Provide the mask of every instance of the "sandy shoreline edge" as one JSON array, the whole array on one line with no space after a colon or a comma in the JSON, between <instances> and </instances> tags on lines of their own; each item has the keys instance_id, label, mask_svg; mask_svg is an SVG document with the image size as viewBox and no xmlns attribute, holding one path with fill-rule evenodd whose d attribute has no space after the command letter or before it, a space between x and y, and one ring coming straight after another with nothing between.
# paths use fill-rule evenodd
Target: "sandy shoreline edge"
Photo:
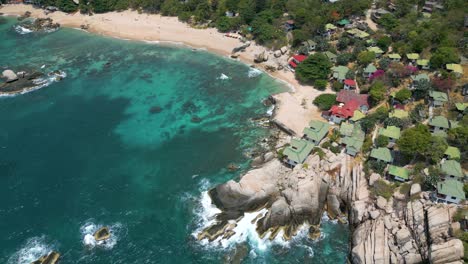
<instances>
[{"instance_id":1,"label":"sandy shoreline edge","mask_svg":"<svg viewBox=\"0 0 468 264\"><path fill-rule=\"evenodd\" d=\"M219 32L214 28L199 29L193 28L174 17L165 17L155 14L140 14L136 11L112 12L90 16L78 13L72 14L67 14L59 11L46 15L42 9L35 8L31 5L19 4L0 5L0 12L5 16L21 16L27 11L31 12L31 16L35 18L44 18L49 17L63 26L80 30L80 25L88 25L89 29L85 31L95 34L126 40L142 41L150 44L181 45L192 48L203 49L218 55L229 58L232 50L242 44L238 39L230 38ZM311 119L321 119L318 109L312 103L313 99L322 93L331 91L319 91L310 86L300 84L295 78L294 74L287 70L269 72L260 63L254 66L290 87L291 91L273 95L278 103L274 119L294 131L297 135L301 135L303 128L307 126ZM240 54L239 61L248 65L254 65L254 55L267 49L259 45L253 44Z\"/></svg>"}]
</instances>

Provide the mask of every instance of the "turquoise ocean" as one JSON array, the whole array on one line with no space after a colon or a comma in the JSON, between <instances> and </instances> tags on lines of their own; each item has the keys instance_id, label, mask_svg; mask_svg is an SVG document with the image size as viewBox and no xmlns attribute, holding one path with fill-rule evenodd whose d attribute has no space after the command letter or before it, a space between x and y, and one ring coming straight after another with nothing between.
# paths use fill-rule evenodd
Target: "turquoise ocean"
<instances>
[{"instance_id":1,"label":"turquoise ocean","mask_svg":"<svg viewBox=\"0 0 468 264\"><path fill-rule=\"evenodd\" d=\"M237 177L248 169L250 151L260 148L262 139L268 136L269 131L251 120L263 116L270 110L261 103L270 94L287 90L285 86L266 75L238 62L202 51L175 45L160 45L122 40L93 35L74 29L61 29L57 32L20 34L13 29L17 19L0 17L0 69L52 71L61 69L67 75L63 80L26 94L0 98L0 263L13 264L28 263L50 250L58 250L62 255L61 263L224 263L240 258L245 263L345 263L349 238L348 226L325 220L322 226L322 237L314 242L302 235L287 243L263 243L252 236L222 246L198 242L193 235L204 223L205 208L202 203L205 191L215 185ZM89 235L101 226L110 226L114 238L105 245L97 245L89 241ZM240 171L230 172L225 168L231 163L241 164Z\"/></svg>"}]
</instances>

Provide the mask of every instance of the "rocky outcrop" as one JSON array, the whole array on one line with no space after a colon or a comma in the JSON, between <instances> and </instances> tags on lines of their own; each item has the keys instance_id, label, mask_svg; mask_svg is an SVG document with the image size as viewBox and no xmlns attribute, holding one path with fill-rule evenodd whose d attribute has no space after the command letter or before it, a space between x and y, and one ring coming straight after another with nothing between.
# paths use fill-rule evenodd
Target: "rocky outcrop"
<instances>
[{"instance_id":1,"label":"rocky outcrop","mask_svg":"<svg viewBox=\"0 0 468 264\"><path fill-rule=\"evenodd\" d=\"M462 241L458 239L452 239L448 241L440 244L435 244L431 245L429 253L429 257L430 263L434 264L457 263L463 263L461 259L463 258L464 254L464 250Z\"/></svg>"},{"instance_id":2,"label":"rocky outcrop","mask_svg":"<svg viewBox=\"0 0 468 264\"><path fill-rule=\"evenodd\" d=\"M311 155L305 162L307 166L297 166L292 170L284 165L277 159L270 160L260 168L252 170L242 176L239 182L231 181L220 185L209 191L213 202L222 212L217 217L217 222L204 230L199 238L205 238L214 239L222 234L219 230L224 230L229 223L243 216L244 212L250 212L264 208L268 211L256 221L256 229L261 236L269 231L272 239L282 228L285 239L288 239L296 233L298 227L305 223L312 226L310 233L313 237L317 236L323 212L326 210L331 218L338 218L344 215L340 208L345 208L353 196L366 200L368 196L364 175L360 175L360 170L350 170L350 158L344 154L336 155L325 149L326 158L321 159L316 155ZM358 183L352 182L358 179L363 182ZM352 176L355 172L359 176Z\"/></svg>"},{"instance_id":3,"label":"rocky outcrop","mask_svg":"<svg viewBox=\"0 0 468 264\"><path fill-rule=\"evenodd\" d=\"M352 263L420 263L424 262L437 263L461 262L463 255L463 245L461 241L451 237L452 217L457 207L451 205L433 204L430 200L426 199L427 195L415 196L421 193L421 189L418 185L410 189L412 199L389 199L388 201L381 197L377 197L375 201L368 207L370 218L357 223L353 234L351 258ZM358 214L365 219L365 213ZM367 209L358 209L364 211Z\"/></svg>"},{"instance_id":4,"label":"rocky outcrop","mask_svg":"<svg viewBox=\"0 0 468 264\"><path fill-rule=\"evenodd\" d=\"M105 226L96 231L93 235L95 240L98 241L104 241L110 238L111 234L109 228Z\"/></svg>"},{"instance_id":5,"label":"rocky outcrop","mask_svg":"<svg viewBox=\"0 0 468 264\"><path fill-rule=\"evenodd\" d=\"M38 18L33 21L24 21L26 22L20 24L20 26L27 29L35 32L44 31L48 32L53 31L54 31L60 28L60 24L58 23L54 23L52 19L50 18Z\"/></svg>"}]
</instances>

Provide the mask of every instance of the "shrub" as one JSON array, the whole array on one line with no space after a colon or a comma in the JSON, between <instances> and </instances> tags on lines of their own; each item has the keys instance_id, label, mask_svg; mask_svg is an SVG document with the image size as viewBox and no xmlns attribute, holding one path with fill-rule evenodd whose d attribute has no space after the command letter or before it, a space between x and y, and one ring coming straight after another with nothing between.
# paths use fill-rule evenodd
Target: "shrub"
<instances>
[{"instance_id":1,"label":"shrub","mask_svg":"<svg viewBox=\"0 0 468 264\"><path fill-rule=\"evenodd\" d=\"M321 161L325 156L326 156L324 151L320 148L319 147L315 147L313 150L315 154L316 153L319 157Z\"/></svg>"},{"instance_id":2,"label":"shrub","mask_svg":"<svg viewBox=\"0 0 468 264\"><path fill-rule=\"evenodd\" d=\"M390 184L385 181L381 179L378 179L374 184L371 189L371 193L375 196L381 196L387 199L391 198L393 194L395 187L394 185Z\"/></svg>"},{"instance_id":3,"label":"shrub","mask_svg":"<svg viewBox=\"0 0 468 264\"><path fill-rule=\"evenodd\" d=\"M339 82L340 81L335 81L334 83L333 81L332 89L337 92L338 92L343 89L344 86L343 83Z\"/></svg>"},{"instance_id":4,"label":"shrub","mask_svg":"<svg viewBox=\"0 0 468 264\"><path fill-rule=\"evenodd\" d=\"M375 143L377 147L386 147L389 143L389 139L388 137L383 135L380 135L376 138Z\"/></svg>"},{"instance_id":5,"label":"shrub","mask_svg":"<svg viewBox=\"0 0 468 264\"><path fill-rule=\"evenodd\" d=\"M403 88L395 94L395 99L396 99L401 102L403 102L411 98L412 93L409 89L405 88Z\"/></svg>"},{"instance_id":6,"label":"shrub","mask_svg":"<svg viewBox=\"0 0 468 264\"><path fill-rule=\"evenodd\" d=\"M375 160L371 159L373 160L368 160L369 167L375 172L382 175L387 165L385 162L379 160Z\"/></svg>"},{"instance_id":7,"label":"shrub","mask_svg":"<svg viewBox=\"0 0 468 264\"><path fill-rule=\"evenodd\" d=\"M399 191L401 194L408 195L410 193L411 185L408 183L402 183L404 184L400 185Z\"/></svg>"},{"instance_id":8,"label":"shrub","mask_svg":"<svg viewBox=\"0 0 468 264\"><path fill-rule=\"evenodd\" d=\"M317 106L320 110L328 110L330 109L332 105L336 103L336 95L334 94L321 94L314 99L313 104Z\"/></svg>"},{"instance_id":9,"label":"shrub","mask_svg":"<svg viewBox=\"0 0 468 264\"><path fill-rule=\"evenodd\" d=\"M325 90L328 83L327 81L322 79L319 79L314 81L314 87L319 90L321 91Z\"/></svg>"}]
</instances>

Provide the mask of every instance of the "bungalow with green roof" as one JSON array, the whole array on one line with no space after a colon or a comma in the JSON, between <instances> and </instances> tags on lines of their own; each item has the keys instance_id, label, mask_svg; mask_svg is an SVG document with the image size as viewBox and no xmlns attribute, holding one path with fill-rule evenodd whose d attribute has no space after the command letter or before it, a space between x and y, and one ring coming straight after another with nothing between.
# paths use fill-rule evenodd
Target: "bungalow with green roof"
<instances>
[{"instance_id":1,"label":"bungalow with green roof","mask_svg":"<svg viewBox=\"0 0 468 264\"><path fill-rule=\"evenodd\" d=\"M354 129L354 124L345 122L342 122L340 126L339 131L341 136L352 136Z\"/></svg>"},{"instance_id":2,"label":"bungalow with green roof","mask_svg":"<svg viewBox=\"0 0 468 264\"><path fill-rule=\"evenodd\" d=\"M373 73L377 71L377 69L373 64L369 64L363 71L363 77L368 78L370 78Z\"/></svg>"},{"instance_id":3,"label":"bungalow with green roof","mask_svg":"<svg viewBox=\"0 0 468 264\"><path fill-rule=\"evenodd\" d=\"M442 181L437 183L437 193L435 197L437 203L453 203L457 204L466 199L465 194L463 187L463 183L460 182L455 180L445 180L447 181Z\"/></svg>"},{"instance_id":4,"label":"bungalow with green roof","mask_svg":"<svg viewBox=\"0 0 468 264\"><path fill-rule=\"evenodd\" d=\"M405 168L392 165L390 165L388 169L388 175L391 177L393 177L393 179L401 182L404 182L409 180L409 173L408 169Z\"/></svg>"},{"instance_id":5,"label":"bungalow with green roof","mask_svg":"<svg viewBox=\"0 0 468 264\"><path fill-rule=\"evenodd\" d=\"M447 70L451 72L454 72L457 77L461 77L463 74L463 69L461 65L459 64L447 64L446 67Z\"/></svg>"},{"instance_id":6,"label":"bungalow with green roof","mask_svg":"<svg viewBox=\"0 0 468 264\"><path fill-rule=\"evenodd\" d=\"M446 137L447 136L446 132L451 128L455 128L458 127L458 123L455 121L448 120L446 117L442 116L435 116L429 120L429 124L431 133L434 135Z\"/></svg>"},{"instance_id":7,"label":"bungalow with green roof","mask_svg":"<svg viewBox=\"0 0 468 264\"><path fill-rule=\"evenodd\" d=\"M430 69L430 65L429 60L425 59L418 59L416 63L419 68L424 70L428 70Z\"/></svg>"},{"instance_id":8,"label":"bungalow with green roof","mask_svg":"<svg viewBox=\"0 0 468 264\"><path fill-rule=\"evenodd\" d=\"M380 161L382 161L386 163L392 163L393 161L392 153L391 152L388 148L383 147L379 147L381 148L372 149L370 155L370 157Z\"/></svg>"},{"instance_id":9,"label":"bungalow with green roof","mask_svg":"<svg viewBox=\"0 0 468 264\"><path fill-rule=\"evenodd\" d=\"M338 24L338 25L343 27L350 24L350 21L347 19L342 19L336 23Z\"/></svg>"},{"instance_id":10,"label":"bungalow with green roof","mask_svg":"<svg viewBox=\"0 0 468 264\"><path fill-rule=\"evenodd\" d=\"M359 110L355 110L352 118L348 119L350 120L350 122L354 123L359 121L365 117L365 114L363 113Z\"/></svg>"},{"instance_id":11,"label":"bungalow with green roof","mask_svg":"<svg viewBox=\"0 0 468 264\"><path fill-rule=\"evenodd\" d=\"M378 132L378 136L379 135L385 136L389 138L390 143L394 143L400 138L401 132L400 128L395 126L387 126L387 128L379 128Z\"/></svg>"},{"instance_id":12,"label":"bungalow with green roof","mask_svg":"<svg viewBox=\"0 0 468 264\"><path fill-rule=\"evenodd\" d=\"M362 147L365 137L365 135L360 126L359 123L355 123L357 124L350 124L348 125L352 125L352 133L349 135L348 131L346 130L350 128L343 129L343 133L341 133L342 131L340 126L340 133L342 137L340 141L340 142L345 148L345 153L352 156L356 156L357 153L359 153ZM345 133L348 134L348 135L343 134Z\"/></svg>"},{"instance_id":13,"label":"bungalow with green roof","mask_svg":"<svg viewBox=\"0 0 468 264\"><path fill-rule=\"evenodd\" d=\"M433 90L429 91L429 95L431 102L432 106L437 107L443 106L444 104L444 103L448 102L448 96L446 93L437 91L431 91Z\"/></svg>"},{"instance_id":14,"label":"bungalow with green roof","mask_svg":"<svg viewBox=\"0 0 468 264\"><path fill-rule=\"evenodd\" d=\"M356 28L352 29L346 31L350 36L361 39L365 39L365 38L369 37L369 35L368 33L363 31Z\"/></svg>"},{"instance_id":15,"label":"bungalow with green roof","mask_svg":"<svg viewBox=\"0 0 468 264\"><path fill-rule=\"evenodd\" d=\"M378 47L368 47L367 50L371 52L374 52L376 57L377 58L381 57L381 56L384 52L383 50Z\"/></svg>"},{"instance_id":16,"label":"bungalow with green roof","mask_svg":"<svg viewBox=\"0 0 468 264\"><path fill-rule=\"evenodd\" d=\"M444 157L448 159L459 160L461 156L460 150L457 148L452 146L448 146L444 154Z\"/></svg>"},{"instance_id":17,"label":"bungalow with green roof","mask_svg":"<svg viewBox=\"0 0 468 264\"><path fill-rule=\"evenodd\" d=\"M425 81L429 82L429 76L426 74L419 74L417 75L412 75L411 77L412 83L410 87L410 89L416 89L418 85L421 81Z\"/></svg>"},{"instance_id":18,"label":"bungalow with green roof","mask_svg":"<svg viewBox=\"0 0 468 264\"><path fill-rule=\"evenodd\" d=\"M328 37L333 36L331 35L335 34L337 27L334 25L330 23L329 23L325 25L325 36Z\"/></svg>"},{"instance_id":19,"label":"bungalow with green roof","mask_svg":"<svg viewBox=\"0 0 468 264\"><path fill-rule=\"evenodd\" d=\"M416 61L420 58L419 54L415 53L410 53L406 55L407 58L409 62L414 63L412 64L416 63Z\"/></svg>"},{"instance_id":20,"label":"bungalow with green roof","mask_svg":"<svg viewBox=\"0 0 468 264\"><path fill-rule=\"evenodd\" d=\"M401 57L400 55L396 53L391 53L393 54L389 54L388 56L392 62L399 62L401 61Z\"/></svg>"},{"instance_id":21,"label":"bungalow with green roof","mask_svg":"<svg viewBox=\"0 0 468 264\"><path fill-rule=\"evenodd\" d=\"M465 112L465 111L468 107L468 103L456 103L455 105L456 109L462 113L463 115Z\"/></svg>"},{"instance_id":22,"label":"bungalow with green roof","mask_svg":"<svg viewBox=\"0 0 468 264\"><path fill-rule=\"evenodd\" d=\"M393 112L389 113L389 117L393 117L401 119L407 118L409 115L410 114L406 111L401 109L395 109Z\"/></svg>"},{"instance_id":23,"label":"bungalow with green roof","mask_svg":"<svg viewBox=\"0 0 468 264\"><path fill-rule=\"evenodd\" d=\"M315 41L311 40L307 40L302 43L302 45L307 52L311 52L315 50L316 48L317 43Z\"/></svg>"},{"instance_id":24,"label":"bungalow with green roof","mask_svg":"<svg viewBox=\"0 0 468 264\"><path fill-rule=\"evenodd\" d=\"M315 120L313 120L309 123L309 127L304 128L303 133L304 133L303 138L311 142L316 145L318 145L323 138L328 134L330 125L327 123Z\"/></svg>"},{"instance_id":25,"label":"bungalow with green roof","mask_svg":"<svg viewBox=\"0 0 468 264\"><path fill-rule=\"evenodd\" d=\"M349 68L344 66L343 66L339 65L341 66L336 66L332 67L333 77L335 79L340 82L344 82L344 81L346 78L347 73L349 72Z\"/></svg>"},{"instance_id":26,"label":"bungalow with green roof","mask_svg":"<svg viewBox=\"0 0 468 264\"><path fill-rule=\"evenodd\" d=\"M283 152L284 157L284 161L288 164L294 167L295 165L303 163L305 160L309 155L314 147L314 144L306 140L300 139L292 139L290 145L291 146L286 147Z\"/></svg>"},{"instance_id":27,"label":"bungalow with green roof","mask_svg":"<svg viewBox=\"0 0 468 264\"><path fill-rule=\"evenodd\" d=\"M454 160L445 160L441 165L441 170L443 174L442 178L449 179L454 179L462 181L464 177L461 166L459 162Z\"/></svg>"},{"instance_id":28,"label":"bungalow with green roof","mask_svg":"<svg viewBox=\"0 0 468 264\"><path fill-rule=\"evenodd\" d=\"M326 51L325 54L329 60L333 63L336 63L337 55L329 51Z\"/></svg>"}]
</instances>

